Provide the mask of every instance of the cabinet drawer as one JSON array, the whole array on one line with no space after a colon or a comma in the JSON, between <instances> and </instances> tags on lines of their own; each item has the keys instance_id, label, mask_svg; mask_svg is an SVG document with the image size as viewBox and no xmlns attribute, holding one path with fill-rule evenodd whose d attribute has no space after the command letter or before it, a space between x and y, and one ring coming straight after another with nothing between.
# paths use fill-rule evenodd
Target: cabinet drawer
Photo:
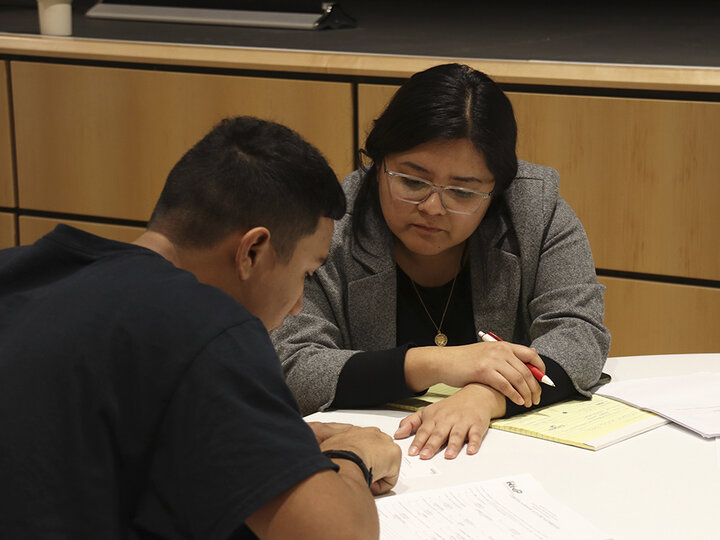
<instances>
[{"instance_id":1,"label":"cabinet drawer","mask_svg":"<svg viewBox=\"0 0 720 540\"><path fill-rule=\"evenodd\" d=\"M237 115L250 115L283 123L294 129L319 148L340 176L349 172L353 165L352 91L349 83L308 81L20 62L11 62L15 115L19 206L28 209L147 221L171 168L190 147L222 118Z\"/></svg>"},{"instance_id":2,"label":"cabinet drawer","mask_svg":"<svg viewBox=\"0 0 720 540\"><path fill-rule=\"evenodd\" d=\"M7 70L8 63L4 61L0 61L0 207L15 207L15 195L13 175L13 167L12 146L9 97L8 95Z\"/></svg>"},{"instance_id":3,"label":"cabinet drawer","mask_svg":"<svg viewBox=\"0 0 720 540\"><path fill-rule=\"evenodd\" d=\"M720 256L716 236L720 228L720 214L715 207L720 199L720 184L717 180L720 163L720 103L507 92L514 108L518 124L518 155L521 159L553 167L560 173L560 192L579 216L588 234L597 267L630 272L720 280ZM361 147L373 121L381 112L398 86L362 84L358 90L358 136Z\"/></svg>"},{"instance_id":4,"label":"cabinet drawer","mask_svg":"<svg viewBox=\"0 0 720 540\"><path fill-rule=\"evenodd\" d=\"M16 235L15 216L12 214L0 212L0 249L11 247L16 245Z\"/></svg>"},{"instance_id":5,"label":"cabinet drawer","mask_svg":"<svg viewBox=\"0 0 720 540\"><path fill-rule=\"evenodd\" d=\"M720 214L716 209L720 196L720 150L720 103L562 95L510 93L516 114L519 132L518 154L529 161L554 167L560 174L560 191L579 216L588 234L597 267L632 272L720 280L720 252L717 248L717 233L720 229Z\"/></svg>"},{"instance_id":6,"label":"cabinet drawer","mask_svg":"<svg viewBox=\"0 0 720 540\"><path fill-rule=\"evenodd\" d=\"M57 224L64 223L93 234L114 240L124 242L131 242L135 240L144 232L145 228L120 225L113 225L80 221L22 216L19 219L20 245L26 245L31 244L41 237L53 230Z\"/></svg>"},{"instance_id":7,"label":"cabinet drawer","mask_svg":"<svg viewBox=\"0 0 720 540\"><path fill-rule=\"evenodd\" d=\"M720 352L720 289L704 287L659 283L620 278L600 277L600 281L607 286L605 298L606 309L605 322L612 335L611 356L626 356L652 354Z\"/></svg>"}]
</instances>

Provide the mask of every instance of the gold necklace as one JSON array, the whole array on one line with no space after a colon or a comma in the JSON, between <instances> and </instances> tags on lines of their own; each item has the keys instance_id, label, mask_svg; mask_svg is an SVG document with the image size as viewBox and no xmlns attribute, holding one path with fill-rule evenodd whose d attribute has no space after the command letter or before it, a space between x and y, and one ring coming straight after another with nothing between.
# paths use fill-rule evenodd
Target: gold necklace
<instances>
[{"instance_id":1,"label":"gold necklace","mask_svg":"<svg viewBox=\"0 0 720 540\"><path fill-rule=\"evenodd\" d=\"M434 339L435 344L440 347L443 347L447 345L448 341L446 334L442 333L441 329L453 294L455 283L457 279L457 274L453 280L450 293L443 312L441 320L439 325L436 324L425 304L413 280L410 277L411 284L419 299L421 304L436 330L437 334Z\"/></svg>"}]
</instances>

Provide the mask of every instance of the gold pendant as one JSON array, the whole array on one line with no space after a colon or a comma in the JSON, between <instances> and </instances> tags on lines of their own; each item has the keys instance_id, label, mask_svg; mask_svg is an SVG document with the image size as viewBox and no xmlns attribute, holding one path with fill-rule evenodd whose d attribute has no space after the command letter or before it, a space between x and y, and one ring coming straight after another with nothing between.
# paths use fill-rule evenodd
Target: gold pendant
<instances>
[{"instance_id":1,"label":"gold pendant","mask_svg":"<svg viewBox=\"0 0 720 540\"><path fill-rule=\"evenodd\" d=\"M448 342L448 339L446 335L440 332L435 336L434 341L437 346L442 347L446 346Z\"/></svg>"}]
</instances>

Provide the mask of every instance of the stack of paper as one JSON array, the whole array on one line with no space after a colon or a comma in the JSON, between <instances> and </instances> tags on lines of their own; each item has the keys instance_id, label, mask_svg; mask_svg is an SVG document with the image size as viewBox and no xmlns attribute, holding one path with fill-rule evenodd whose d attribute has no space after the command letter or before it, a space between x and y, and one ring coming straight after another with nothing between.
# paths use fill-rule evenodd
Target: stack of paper
<instances>
[{"instance_id":1,"label":"stack of paper","mask_svg":"<svg viewBox=\"0 0 720 540\"><path fill-rule=\"evenodd\" d=\"M707 372L688 375L637 379L610 383L597 389L597 394L612 398L658 414L707 438L720 437L720 373Z\"/></svg>"},{"instance_id":2,"label":"stack of paper","mask_svg":"<svg viewBox=\"0 0 720 540\"><path fill-rule=\"evenodd\" d=\"M490 427L593 450L597 450L667 423L666 419L614 400L593 394L592 400L576 400L566 401L540 408L506 419L492 420Z\"/></svg>"},{"instance_id":3,"label":"stack of paper","mask_svg":"<svg viewBox=\"0 0 720 540\"><path fill-rule=\"evenodd\" d=\"M555 499L529 474L515 476L427 491L385 497L376 500L380 521L380 539L387 540L496 539L504 538L562 540L605 540L610 537L602 533L584 518Z\"/></svg>"}]
</instances>

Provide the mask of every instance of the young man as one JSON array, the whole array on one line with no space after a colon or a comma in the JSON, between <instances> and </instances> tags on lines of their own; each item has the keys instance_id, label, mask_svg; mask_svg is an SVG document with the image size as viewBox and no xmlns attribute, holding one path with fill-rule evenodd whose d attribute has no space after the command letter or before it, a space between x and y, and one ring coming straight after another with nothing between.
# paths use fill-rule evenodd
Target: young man
<instances>
[{"instance_id":1,"label":"young man","mask_svg":"<svg viewBox=\"0 0 720 540\"><path fill-rule=\"evenodd\" d=\"M306 425L287 386L267 332L300 309L305 276L315 271L327 257L334 220L344 215L345 199L334 174L318 151L284 126L242 116L223 121L189 151L171 171L146 232L132 245L107 240L62 225L33 245L0 251L0 535L3 539L48 538L86 539L195 538L365 538L379 535L373 495L387 491L396 483L401 452L389 437L376 430L333 424Z\"/></svg>"}]
</instances>

